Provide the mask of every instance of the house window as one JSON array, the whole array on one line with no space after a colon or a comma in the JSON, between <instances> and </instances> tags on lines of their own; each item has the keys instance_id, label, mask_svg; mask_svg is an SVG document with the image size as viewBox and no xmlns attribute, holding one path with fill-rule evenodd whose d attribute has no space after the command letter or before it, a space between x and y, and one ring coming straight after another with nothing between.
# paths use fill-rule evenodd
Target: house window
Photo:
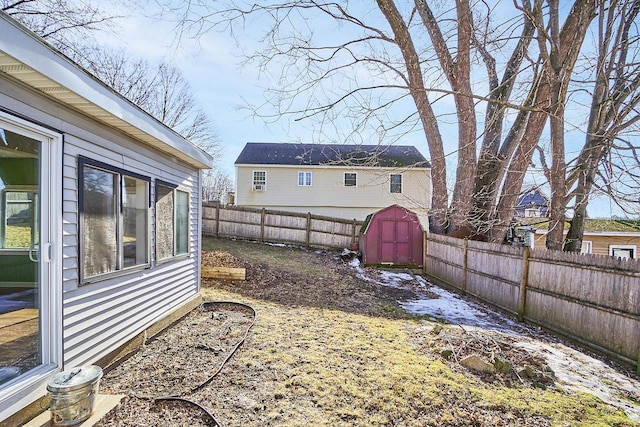
<instances>
[{"instance_id":1,"label":"house window","mask_svg":"<svg viewBox=\"0 0 640 427\"><path fill-rule=\"evenodd\" d=\"M156 259L159 261L166 260L178 255L189 254L189 193L178 189L175 185L157 181L156 184L156 199L155 208L156 220L155 224L156 234Z\"/></svg>"},{"instance_id":2,"label":"house window","mask_svg":"<svg viewBox=\"0 0 640 427\"><path fill-rule=\"evenodd\" d=\"M587 241L583 240L582 242L581 249L581 253L586 254L591 254L592 252L592 241Z\"/></svg>"},{"instance_id":3,"label":"house window","mask_svg":"<svg viewBox=\"0 0 640 427\"><path fill-rule=\"evenodd\" d=\"M350 186L357 186L357 174L355 173L349 172L345 172L344 175L344 185L345 187Z\"/></svg>"},{"instance_id":4,"label":"house window","mask_svg":"<svg viewBox=\"0 0 640 427\"><path fill-rule=\"evenodd\" d=\"M391 174L390 177L390 193L402 193L402 174Z\"/></svg>"},{"instance_id":5,"label":"house window","mask_svg":"<svg viewBox=\"0 0 640 427\"><path fill-rule=\"evenodd\" d=\"M266 171L253 171L252 188L255 191L262 191L266 190Z\"/></svg>"},{"instance_id":6,"label":"house window","mask_svg":"<svg viewBox=\"0 0 640 427\"><path fill-rule=\"evenodd\" d=\"M310 172L298 172L298 186L311 186L312 184L312 173Z\"/></svg>"},{"instance_id":7,"label":"house window","mask_svg":"<svg viewBox=\"0 0 640 427\"><path fill-rule=\"evenodd\" d=\"M610 256L618 257L623 258L636 258L636 245L609 245L609 252Z\"/></svg>"},{"instance_id":8,"label":"house window","mask_svg":"<svg viewBox=\"0 0 640 427\"><path fill-rule=\"evenodd\" d=\"M82 281L86 283L92 278L136 266L149 264L149 244L148 231L150 178L135 174L81 157L79 163L81 218L81 237Z\"/></svg>"},{"instance_id":9,"label":"house window","mask_svg":"<svg viewBox=\"0 0 640 427\"><path fill-rule=\"evenodd\" d=\"M526 208L524 212L524 216L529 218L540 217L540 210L537 208Z\"/></svg>"}]
</instances>

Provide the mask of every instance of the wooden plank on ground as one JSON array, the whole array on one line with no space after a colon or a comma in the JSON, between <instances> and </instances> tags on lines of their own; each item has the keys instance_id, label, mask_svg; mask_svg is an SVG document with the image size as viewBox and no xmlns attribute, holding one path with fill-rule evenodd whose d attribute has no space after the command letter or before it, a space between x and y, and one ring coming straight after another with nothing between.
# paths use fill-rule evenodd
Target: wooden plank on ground
<instances>
[{"instance_id":1,"label":"wooden plank on ground","mask_svg":"<svg viewBox=\"0 0 640 427\"><path fill-rule=\"evenodd\" d=\"M230 280L245 280L246 274L246 268L215 267L202 266L201 271L201 276L207 278L221 279Z\"/></svg>"}]
</instances>

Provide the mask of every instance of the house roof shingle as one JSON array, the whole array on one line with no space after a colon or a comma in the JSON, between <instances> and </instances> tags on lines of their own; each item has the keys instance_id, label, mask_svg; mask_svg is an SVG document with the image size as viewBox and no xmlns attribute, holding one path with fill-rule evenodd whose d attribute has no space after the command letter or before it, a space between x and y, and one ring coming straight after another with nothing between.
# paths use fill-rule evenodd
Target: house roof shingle
<instances>
[{"instance_id":1,"label":"house roof shingle","mask_svg":"<svg viewBox=\"0 0 640 427\"><path fill-rule=\"evenodd\" d=\"M355 166L368 167L416 167L431 168L430 164L422 154L413 146L394 146L322 144L276 143L259 143L252 142L247 143L234 164L295 165Z\"/></svg>"}]
</instances>

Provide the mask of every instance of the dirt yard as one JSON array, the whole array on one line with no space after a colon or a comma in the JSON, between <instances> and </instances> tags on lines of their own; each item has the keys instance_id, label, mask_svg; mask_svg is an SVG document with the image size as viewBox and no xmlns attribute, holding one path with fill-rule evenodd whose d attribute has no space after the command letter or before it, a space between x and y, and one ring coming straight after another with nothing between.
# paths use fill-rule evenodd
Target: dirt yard
<instances>
[{"instance_id":1,"label":"dirt yard","mask_svg":"<svg viewBox=\"0 0 640 427\"><path fill-rule=\"evenodd\" d=\"M571 391L559 383L543 357L513 344L519 338L498 331L469 328L407 314L398 302L416 297L410 290L379 285L375 268L356 271L335 252L314 251L219 239L205 239L203 265L246 268L246 281L203 280L202 294L205 301L234 301L251 305L258 315L241 306L218 303L199 308L104 376L100 392L128 395L122 405L103 419L99 426L190 426L207 425L240 426L639 426L620 410L587 393ZM460 363L470 355L486 363L488 369L470 368ZM553 340L538 331L531 330L529 340ZM636 405L640 403L638 394L622 396ZM155 400L163 396L176 396L189 400ZM234 354L230 354L246 333L246 340ZM220 372L213 376L226 358L230 358Z\"/></svg>"}]
</instances>

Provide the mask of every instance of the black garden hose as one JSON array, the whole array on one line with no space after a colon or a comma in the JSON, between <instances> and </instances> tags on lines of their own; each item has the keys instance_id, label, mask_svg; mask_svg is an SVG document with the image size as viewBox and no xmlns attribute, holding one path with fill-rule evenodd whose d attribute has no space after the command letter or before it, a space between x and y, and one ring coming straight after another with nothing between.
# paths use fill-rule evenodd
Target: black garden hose
<instances>
[{"instance_id":1,"label":"black garden hose","mask_svg":"<svg viewBox=\"0 0 640 427\"><path fill-rule=\"evenodd\" d=\"M243 344L247 337L251 328L255 323L257 315L254 308L246 304L237 302L223 301L212 301L202 303L203 308L208 309L215 306L226 306L239 307L250 312L253 317L242 338L237 342L229 353L221 363L216 371L208 378L203 382L193 387L186 392L176 395L158 397L154 399L154 402L163 401L177 401L189 403L201 409L218 427L223 427L213 414L201 405L191 400L181 397L187 395L192 394L201 389L211 382L221 371L225 365L235 353L239 347Z\"/></svg>"}]
</instances>

